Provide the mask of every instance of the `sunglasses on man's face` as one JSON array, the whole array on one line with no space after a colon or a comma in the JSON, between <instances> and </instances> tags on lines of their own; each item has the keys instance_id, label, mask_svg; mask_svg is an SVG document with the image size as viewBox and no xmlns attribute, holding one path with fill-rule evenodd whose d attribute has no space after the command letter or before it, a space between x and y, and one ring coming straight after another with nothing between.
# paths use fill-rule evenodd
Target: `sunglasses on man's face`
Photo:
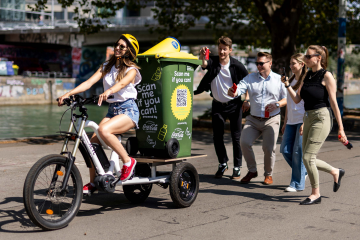
<instances>
[{"instance_id":1,"label":"sunglasses on man's face","mask_svg":"<svg viewBox=\"0 0 360 240\"><path fill-rule=\"evenodd\" d=\"M126 46L116 43L114 44L114 48L117 48L119 45L120 50L122 50L126 49Z\"/></svg>"},{"instance_id":2,"label":"sunglasses on man's face","mask_svg":"<svg viewBox=\"0 0 360 240\"><path fill-rule=\"evenodd\" d=\"M314 54L310 55L305 55L304 57L309 60L310 59L315 56L320 56L320 54Z\"/></svg>"},{"instance_id":3,"label":"sunglasses on man's face","mask_svg":"<svg viewBox=\"0 0 360 240\"><path fill-rule=\"evenodd\" d=\"M260 65L261 66L262 66L266 63L271 62L269 61L265 62L255 62L256 66Z\"/></svg>"}]
</instances>

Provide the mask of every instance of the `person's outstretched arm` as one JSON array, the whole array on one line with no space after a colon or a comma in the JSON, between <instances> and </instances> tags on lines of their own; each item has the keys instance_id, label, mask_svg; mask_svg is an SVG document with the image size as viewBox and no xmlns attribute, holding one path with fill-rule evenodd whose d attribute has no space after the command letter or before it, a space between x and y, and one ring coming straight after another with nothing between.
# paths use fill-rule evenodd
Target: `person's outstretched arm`
<instances>
[{"instance_id":1,"label":"person's outstretched arm","mask_svg":"<svg viewBox=\"0 0 360 240\"><path fill-rule=\"evenodd\" d=\"M78 86L67 93L60 97L59 98L58 102L58 106L61 106L63 102L63 99L69 98L71 95L75 95L76 94L81 93L87 90L92 86L98 81L100 80L102 76L101 69L100 67L89 79L82 83Z\"/></svg>"}]
</instances>

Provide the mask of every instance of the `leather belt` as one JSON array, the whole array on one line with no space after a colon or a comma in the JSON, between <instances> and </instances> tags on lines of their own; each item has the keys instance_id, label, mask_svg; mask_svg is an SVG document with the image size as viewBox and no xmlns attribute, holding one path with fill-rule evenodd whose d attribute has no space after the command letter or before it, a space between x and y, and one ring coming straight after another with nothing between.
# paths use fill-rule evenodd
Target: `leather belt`
<instances>
[{"instance_id":1,"label":"leather belt","mask_svg":"<svg viewBox=\"0 0 360 240\"><path fill-rule=\"evenodd\" d=\"M280 114L280 113L277 114L273 116L268 117L270 118L265 118L259 117L252 115L251 116L258 120L263 121L265 121L274 117Z\"/></svg>"},{"instance_id":2,"label":"leather belt","mask_svg":"<svg viewBox=\"0 0 360 240\"><path fill-rule=\"evenodd\" d=\"M221 104L224 106L227 106L228 105L236 102L239 101L241 102L241 99L237 98L234 99L224 103L219 101L214 98L213 97L214 102Z\"/></svg>"}]
</instances>

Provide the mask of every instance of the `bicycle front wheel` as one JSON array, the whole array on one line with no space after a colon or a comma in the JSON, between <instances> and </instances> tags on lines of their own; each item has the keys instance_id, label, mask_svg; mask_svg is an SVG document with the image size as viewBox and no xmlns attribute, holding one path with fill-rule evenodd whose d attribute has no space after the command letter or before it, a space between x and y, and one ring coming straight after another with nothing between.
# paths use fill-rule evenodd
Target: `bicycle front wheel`
<instances>
[{"instance_id":1,"label":"bicycle front wheel","mask_svg":"<svg viewBox=\"0 0 360 240\"><path fill-rule=\"evenodd\" d=\"M76 215L78 213L82 199L82 181L80 173L76 166L74 164L71 170L69 179L67 184L65 190L61 191L62 186L67 164L67 158L62 155L49 155L38 160L34 166L30 170L27 176L24 184L23 195L24 203L27 214L33 223L45 230L53 230L62 228L68 225Z\"/></svg>"}]
</instances>

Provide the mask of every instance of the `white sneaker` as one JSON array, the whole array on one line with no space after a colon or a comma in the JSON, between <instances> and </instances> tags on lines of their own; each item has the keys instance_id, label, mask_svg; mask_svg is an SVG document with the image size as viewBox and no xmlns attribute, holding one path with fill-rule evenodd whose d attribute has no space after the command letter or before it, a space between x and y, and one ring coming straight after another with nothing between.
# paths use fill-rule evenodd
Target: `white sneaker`
<instances>
[{"instance_id":1,"label":"white sneaker","mask_svg":"<svg viewBox=\"0 0 360 240\"><path fill-rule=\"evenodd\" d=\"M298 191L294 188L290 186L286 188L285 191L286 192L296 192Z\"/></svg>"}]
</instances>

